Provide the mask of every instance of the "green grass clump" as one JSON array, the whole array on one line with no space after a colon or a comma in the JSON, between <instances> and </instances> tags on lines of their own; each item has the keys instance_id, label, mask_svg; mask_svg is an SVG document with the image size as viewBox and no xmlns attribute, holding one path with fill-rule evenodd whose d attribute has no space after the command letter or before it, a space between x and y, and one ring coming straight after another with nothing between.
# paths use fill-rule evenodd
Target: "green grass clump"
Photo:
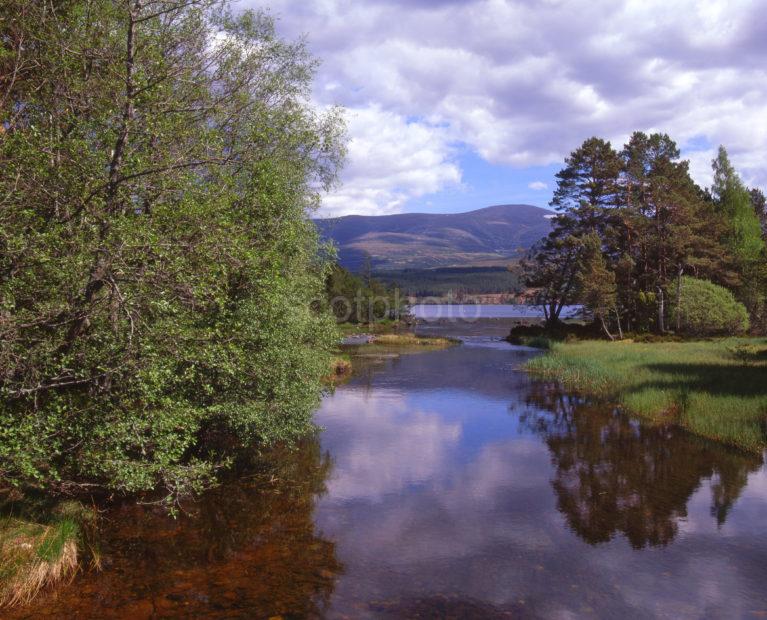
<instances>
[{"instance_id":1,"label":"green grass clump","mask_svg":"<svg viewBox=\"0 0 767 620\"><path fill-rule=\"evenodd\" d=\"M506 338L510 343L515 345L524 346L546 350L551 350L553 347L553 340L546 336L539 335L541 336L517 336Z\"/></svg>"},{"instance_id":2,"label":"green grass clump","mask_svg":"<svg viewBox=\"0 0 767 620\"><path fill-rule=\"evenodd\" d=\"M574 343L555 343L548 354L531 360L526 366L529 371L544 378L559 380L568 389L618 402L630 412L657 423L675 423L697 434L749 450L763 450L767 444L767 339L730 338L697 342L672 342L652 343L589 341Z\"/></svg>"},{"instance_id":3,"label":"green grass clump","mask_svg":"<svg viewBox=\"0 0 767 620\"><path fill-rule=\"evenodd\" d=\"M420 337L410 333L404 333L400 334L384 334L375 336L372 340L371 344L376 345L413 347L446 348L455 345L458 341L449 338L437 337Z\"/></svg>"},{"instance_id":4,"label":"green grass clump","mask_svg":"<svg viewBox=\"0 0 767 620\"><path fill-rule=\"evenodd\" d=\"M85 530L94 524L95 513L78 502L64 502L54 509L43 522L20 516L0 516L0 608L28 603L43 589L72 577L77 569L85 545L88 549L94 564L99 566L99 556L97 550L85 542Z\"/></svg>"}]
</instances>

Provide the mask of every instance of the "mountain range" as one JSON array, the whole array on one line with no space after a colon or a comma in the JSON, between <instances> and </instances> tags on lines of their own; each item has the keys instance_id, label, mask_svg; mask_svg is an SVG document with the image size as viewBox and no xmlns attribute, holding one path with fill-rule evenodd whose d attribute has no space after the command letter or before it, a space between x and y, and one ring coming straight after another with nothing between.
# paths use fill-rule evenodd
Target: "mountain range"
<instances>
[{"instance_id":1,"label":"mountain range","mask_svg":"<svg viewBox=\"0 0 767 620\"><path fill-rule=\"evenodd\" d=\"M390 269L446 267L476 265L501 265L517 259L537 241L550 231L552 211L522 203L492 206L462 213L440 214L412 213L378 216L353 215L315 220L322 237L334 242L338 250L341 265L353 271L361 270L368 255L373 269L378 271Z\"/></svg>"}]
</instances>

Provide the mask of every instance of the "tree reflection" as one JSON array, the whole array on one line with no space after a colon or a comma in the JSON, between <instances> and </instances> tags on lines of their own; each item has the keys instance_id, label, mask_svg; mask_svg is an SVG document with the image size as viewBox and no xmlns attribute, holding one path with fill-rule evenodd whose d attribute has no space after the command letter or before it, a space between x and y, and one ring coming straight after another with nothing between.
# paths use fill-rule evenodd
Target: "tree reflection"
<instances>
[{"instance_id":1,"label":"tree reflection","mask_svg":"<svg viewBox=\"0 0 767 620\"><path fill-rule=\"evenodd\" d=\"M673 540L678 530L678 521L687 515L687 503L704 478L712 478L711 514L721 526L746 484L748 474L761 466L761 456L744 453L692 435L677 427L641 425L611 407L587 402L575 396L566 394L553 385L535 382L531 387L526 403L529 408L520 416L524 425L542 436L552 454L556 471L552 485L556 493L558 508L565 516L570 526L581 538L592 544L606 542L619 533L624 534L633 547L665 546Z\"/></svg>"},{"instance_id":2,"label":"tree reflection","mask_svg":"<svg viewBox=\"0 0 767 620\"><path fill-rule=\"evenodd\" d=\"M133 504L108 513L104 524L103 571L89 571L53 595L45 596L31 606L19 611L21 617L97 617L101 618L146 617L321 617L343 568L336 557L335 543L321 538L314 530L313 513L317 497L322 494L333 464L328 456L321 453L318 439L313 438L296 450L278 450L268 456L269 468L251 462L245 474L213 490L175 519L158 509Z\"/></svg>"}]
</instances>

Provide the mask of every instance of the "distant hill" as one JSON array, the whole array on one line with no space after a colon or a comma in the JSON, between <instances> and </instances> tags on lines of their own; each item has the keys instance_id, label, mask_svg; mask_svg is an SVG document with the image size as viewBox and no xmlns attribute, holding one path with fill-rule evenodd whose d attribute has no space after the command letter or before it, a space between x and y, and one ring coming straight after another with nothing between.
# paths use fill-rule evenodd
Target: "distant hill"
<instances>
[{"instance_id":1,"label":"distant hill","mask_svg":"<svg viewBox=\"0 0 767 620\"><path fill-rule=\"evenodd\" d=\"M462 213L448 214L409 213L383 216L362 216L356 215L314 220L323 237L334 241L338 248L341 265L356 272L363 266L366 255L370 255L373 269L393 269L502 264L516 258L549 232L551 211L530 205L499 205Z\"/></svg>"}]
</instances>

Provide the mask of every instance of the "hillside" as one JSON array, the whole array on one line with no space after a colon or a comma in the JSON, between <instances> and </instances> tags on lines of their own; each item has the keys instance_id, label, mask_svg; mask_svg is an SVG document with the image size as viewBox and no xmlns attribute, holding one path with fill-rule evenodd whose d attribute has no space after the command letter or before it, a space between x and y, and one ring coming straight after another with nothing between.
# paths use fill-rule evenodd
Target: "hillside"
<instances>
[{"instance_id":1,"label":"hillside","mask_svg":"<svg viewBox=\"0 0 767 620\"><path fill-rule=\"evenodd\" d=\"M360 270L368 253L374 269L392 269L501 264L518 257L533 244L549 232L551 211L529 205L499 205L462 213L448 214L411 213L381 216L361 216L357 215L315 220L323 236L334 241L338 248L341 265L351 270Z\"/></svg>"}]
</instances>

